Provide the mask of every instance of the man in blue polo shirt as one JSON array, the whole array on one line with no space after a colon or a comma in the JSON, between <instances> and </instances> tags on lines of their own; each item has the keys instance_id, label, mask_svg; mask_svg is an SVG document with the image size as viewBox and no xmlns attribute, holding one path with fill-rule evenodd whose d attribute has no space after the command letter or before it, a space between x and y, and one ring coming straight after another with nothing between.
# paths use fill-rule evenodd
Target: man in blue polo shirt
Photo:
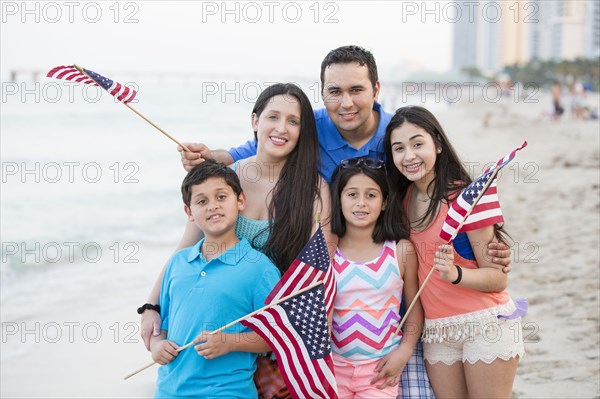
<instances>
[{"instance_id":1,"label":"man in blue polo shirt","mask_svg":"<svg viewBox=\"0 0 600 399\"><path fill-rule=\"evenodd\" d=\"M262 307L265 299L280 278L279 271L265 255L255 250L245 238L241 240L235 235L235 226L239 211L245 206L245 199L236 172L210 159L191 170L183 181L182 188L186 214L203 232L205 237L195 245L176 252L169 261L163 278L159 304L162 321L161 335L151 337L151 350L153 359L163 366L159 369L155 398L191 397L212 398L258 398L253 378L257 354L271 349L257 334L238 324L232 326L219 333L209 333ZM193 341L199 344L192 348L177 352L179 346Z\"/></svg>"}]
</instances>

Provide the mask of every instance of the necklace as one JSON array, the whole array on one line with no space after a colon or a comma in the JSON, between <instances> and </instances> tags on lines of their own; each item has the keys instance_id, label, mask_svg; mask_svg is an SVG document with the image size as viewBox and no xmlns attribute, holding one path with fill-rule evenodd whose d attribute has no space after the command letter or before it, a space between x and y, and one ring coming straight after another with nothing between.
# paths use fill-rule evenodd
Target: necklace
<instances>
[{"instance_id":1,"label":"necklace","mask_svg":"<svg viewBox=\"0 0 600 399\"><path fill-rule=\"evenodd\" d=\"M418 198L417 196L417 200L421 202L428 202L432 199L429 197L428 197L424 199Z\"/></svg>"}]
</instances>

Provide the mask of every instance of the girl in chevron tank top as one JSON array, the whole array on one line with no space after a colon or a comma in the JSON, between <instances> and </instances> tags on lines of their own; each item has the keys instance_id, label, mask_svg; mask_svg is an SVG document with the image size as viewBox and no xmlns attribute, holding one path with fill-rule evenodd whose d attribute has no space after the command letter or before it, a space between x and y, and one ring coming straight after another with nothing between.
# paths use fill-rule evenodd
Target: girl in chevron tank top
<instances>
[{"instance_id":1,"label":"girl in chevron tank top","mask_svg":"<svg viewBox=\"0 0 600 399\"><path fill-rule=\"evenodd\" d=\"M351 158L341 162L332 177L332 232L338 235L339 241L333 264L337 287L337 292L334 304L332 332L333 355L339 398L396 398L398 394L398 384L403 369L411 355L421 331L423 314L419 301L408 317L403 333L397 334L402 293L408 302L412 301L418 289L417 269L418 265L416 254L408 238L407 225L400 220L391 221L384 217L389 189L383 161L370 158Z\"/></svg>"}]
</instances>

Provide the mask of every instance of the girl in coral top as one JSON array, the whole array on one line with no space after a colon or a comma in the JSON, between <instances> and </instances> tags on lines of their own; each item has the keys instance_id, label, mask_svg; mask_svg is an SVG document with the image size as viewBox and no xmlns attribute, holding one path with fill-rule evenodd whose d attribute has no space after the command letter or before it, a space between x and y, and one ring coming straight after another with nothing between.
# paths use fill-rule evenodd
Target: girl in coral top
<instances>
[{"instance_id":1,"label":"girl in coral top","mask_svg":"<svg viewBox=\"0 0 600 399\"><path fill-rule=\"evenodd\" d=\"M418 276L421 284L432 268L436 269L420 296L425 315L423 339L425 364L436 397L479 397L510 398L519 359L524 353L520 318L507 319L516 309L507 292L507 275L483 251L491 241L505 241L500 226L492 225L458 235L450 246L439 237L450 203L472 181L436 118L425 108L414 106L398 109L388 125L384 142L394 201L394 209L407 212L411 230L410 237L419 258Z\"/></svg>"},{"instance_id":2,"label":"girl in coral top","mask_svg":"<svg viewBox=\"0 0 600 399\"><path fill-rule=\"evenodd\" d=\"M332 333L333 337L333 358L338 389L340 399L381 398L397 398L400 378L403 369L411 356L422 327L423 315L419 302L405 323L404 334L396 335L403 290L406 301L412 301L418 289L417 271L418 263L416 254L408 239L408 226L400 220L387 220L386 207L389 190L384 161L363 157L343 160L333 174L332 193L332 232L338 235L339 241L333 263L337 289L334 305Z\"/></svg>"}]
</instances>

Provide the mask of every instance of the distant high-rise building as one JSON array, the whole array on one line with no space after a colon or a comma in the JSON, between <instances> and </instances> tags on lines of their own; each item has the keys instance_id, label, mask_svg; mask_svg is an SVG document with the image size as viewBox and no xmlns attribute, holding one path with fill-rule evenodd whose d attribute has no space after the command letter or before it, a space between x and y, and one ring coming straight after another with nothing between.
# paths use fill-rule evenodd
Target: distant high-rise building
<instances>
[{"instance_id":1,"label":"distant high-rise building","mask_svg":"<svg viewBox=\"0 0 600 399\"><path fill-rule=\"evenodd\" d=\"M600 56L600 2L596 0L567 0L555 1L535 0L535 4L539 14L538 23L532 25L532 33L530 37L531 50L530 56L542 60L573 60L577 58L591 58Z\"/></svg>"},{"instance_id":2,"label":"distant high-rise building","mask_svg":"<svg viewBox=\"0 0 600 399\"><path fill-rule=\"evenodd\" d=\"M501 10L498 1L483 0L476 3L475 8L473 2L462 4L458 1L455 6L460 9L461 16L454 23L453 54L452 65L454 72L466 67L476 67L485 73L497 70L500 66L500 38L501 30L499 23L501 11L495 15L496 10ZM481 10L488 10L488 7L492 10L489 17Z\"/></svg>"},{"instance_id":3,"label":"distant high-rise building","mask_svg":"<svg viewBox=\"0 0 600 399\"><path fill-rule=\"evenodd\" d=\"M533 59L548 60L572 60L580 57L589 58L600 56L600 0L513 0L504 2L498 1L482 0L478 2L474 18L470 20L463 15L454 25L453 70L459 70L464 67L476 67L487 73L497 72L506 66L517 64L521 65ZM496 18L498 8L501 7L501 18Z\"/></svg>"},{"instance_id":4,"label":"distant high-rise building","mask_svg":"<svg viewBox=\"0 0 600 399\"><path fill-rule=\"evenodd\" d=\"M600 57L600 1L596 0L586 2L585 16L586 20L584 24L585 28L584 33L585 42L584 47L584 54L586 58Z\"/></svg>"},{"instance_id":5,"label":"distant high-rise building","mask_svg":"<svg viewBox=\"0 0 600 399\"><path fill-rule=\"evenodd\" d=\"M573 60L580 57L584 57L585 37L585 13L587 1L564 1L562 9L562 17L560 21L562 29L562 47L559 59Z\"/></svg>"},{"instance_id":6,"label":"distant high-rise building","mask_svg":"<svg viewBox=\"0 0 600 399\"><path fill-rule=\"evenodd\" d=\"M551 59L559 59L563 45L561 18L563 5L563 1L535 0L531 3L534 11L534 20L531 24L530 49L530 59L534 58L542 60Z\"/></svg>"},{"instance_id":7,"label":"distant high-rise building","mask_svg":"<svg viewBox=\"0 0 600 399\"><path fill-rule=\"evenodd\" d=\"M502 23L501 9L499 2L491 0L484 0L479 2L479 9L476 15L478 15L477 22L476 66L486 74L492 74L501 68L500 60L501 56L501 47Z\"/></svg>"},{"instance_id":8,"label":"distant high-rise building","mask_svg":"<svg viewBox=\"0 0 600 399\"><path fill-rule=\"evenodd\" d=\"M531 21L533 18L530 13L525 12L531 10L530 4L530 0L514 0L509 2L502 2L502 13L504 16L501 21L501 27L500 62L501 66L514 65L516 64L521 65L525 64L530 58L530 31Z\"/></svg>"},{"instance_id":9,"label":"distant high-rise building","mask_svg":"<svg viewBox=\"0 0 600 399\"><path fill-rule=\"evenodd\" d=\"M463 12L454 24L453 51L452 69L459 72L462 67L472 67L476 65L477 30L477 22L475 18L472 22Z\"/></svg>"}]
</instances>

